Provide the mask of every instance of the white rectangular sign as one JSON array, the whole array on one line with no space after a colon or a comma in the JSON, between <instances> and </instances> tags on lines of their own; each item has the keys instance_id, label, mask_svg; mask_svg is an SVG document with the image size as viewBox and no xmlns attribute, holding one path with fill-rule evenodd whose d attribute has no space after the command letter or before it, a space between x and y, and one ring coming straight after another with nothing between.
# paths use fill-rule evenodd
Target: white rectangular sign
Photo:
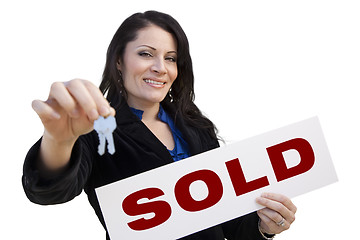
<instances>
[{"instance_id":1,"label":"white rectangular sign","mask_svg":"<svg viewBox=\"0 0 360 240\"><path fill-rule=\"evenodd\" d=\"M337 176L317 117L297 123L232 144L191 157L96 189L96 191L109 233L112 240L127 239L135 240L146 239L176 239L263 208L254 201L263 192L272 192L284 194L290 198L316 189L337 181Z\"/></svg>"}]
</instances>

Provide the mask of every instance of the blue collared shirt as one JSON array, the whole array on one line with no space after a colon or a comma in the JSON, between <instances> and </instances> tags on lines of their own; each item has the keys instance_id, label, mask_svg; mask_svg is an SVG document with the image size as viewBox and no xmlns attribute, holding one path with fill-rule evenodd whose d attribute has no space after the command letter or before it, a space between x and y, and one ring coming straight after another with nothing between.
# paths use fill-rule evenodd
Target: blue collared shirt
<instances>
[{"instance_id":1,"label":"blue collared shirt","mask_svg":"<svg viewBox=\"0 0 360 240\"><path fill-rule=\"evenodd\" d=\"M171 118L164 110L160 104L160 106L158 116L158 117L162 122L167 123L171 130L175 144L175 148L171 150L167 149L175 161L181 160L186 158L190 156L188 144L186 142L183 138L181 133L176 127L173 120ZM143 112L144 111L129 107L135 115L141 120L142 118Z\"/></svg>"}]
</instances>

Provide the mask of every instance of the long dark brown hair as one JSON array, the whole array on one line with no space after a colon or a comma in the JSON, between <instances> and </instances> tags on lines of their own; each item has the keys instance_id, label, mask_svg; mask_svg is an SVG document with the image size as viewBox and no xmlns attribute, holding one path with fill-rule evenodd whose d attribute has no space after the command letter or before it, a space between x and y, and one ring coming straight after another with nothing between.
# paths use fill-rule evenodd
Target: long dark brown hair
<instances>
[{"instance_id":1,"label":"long dark brown hair","mask_svg":"<svg viewBox=\"0 0 360 240\"><path fill-rule=\"evenodd\" d=\"M124 53L127 43L136 39L138 31L152 24L157 26L172 34L177 43L177 61L178 75L172 86L171 96L168 94L161 103L165 110L172 104L176 105L175 121L178 114L182 116L186 123L196 128L207 129L211 137L216 139L216 128L212 122L204 116L194 103L195 96L194 91L194 80L192 62L189 50L189 45L187 37L180 25L174 18L167 14L155 11L148 11L143 13L135 13L123 22L116 32L108 48L105 67L100 88L104 95L107 93L107 100L115 107L120 105L122 101L126 101L126 92L121 75L117 68L117 61L123 61Z\"/></svg>"}]
</instances>

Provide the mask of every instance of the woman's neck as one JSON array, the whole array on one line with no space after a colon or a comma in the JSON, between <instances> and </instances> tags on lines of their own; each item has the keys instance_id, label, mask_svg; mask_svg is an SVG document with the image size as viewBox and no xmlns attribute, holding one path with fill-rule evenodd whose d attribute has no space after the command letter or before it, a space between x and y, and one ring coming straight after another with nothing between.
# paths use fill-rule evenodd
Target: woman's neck
<instances>
[{"instance_id":1,"label":"woman's neck","mask_svg":"<svg viewBox=\"0 0 360 240\"><path fill-rule=\"evenodd\" d=\"M159 111L160 103L142 104L137 104L129 102L128 101L128 105L133 108L143 111L142 120L142 121L147 122L157 121Z\"/></svg>"}]
</instances>

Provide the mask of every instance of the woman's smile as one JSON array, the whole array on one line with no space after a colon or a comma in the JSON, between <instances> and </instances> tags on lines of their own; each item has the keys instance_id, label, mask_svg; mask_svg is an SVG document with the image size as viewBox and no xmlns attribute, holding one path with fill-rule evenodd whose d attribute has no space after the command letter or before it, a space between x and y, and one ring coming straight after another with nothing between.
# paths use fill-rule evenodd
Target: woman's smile
<instances>
[{"instance_id":1,"label":"woman's smile","mask_svg":"<svg viewBox=\"0 0 360 240\"><path fill-rule=\"evenodd\" d=\"M144 82L148 84L149 86L157 88L161 88L165 87L166 82L160 80L150 79L152 78L148 78L144 79Z\"/></svg>"}]
</instances>

